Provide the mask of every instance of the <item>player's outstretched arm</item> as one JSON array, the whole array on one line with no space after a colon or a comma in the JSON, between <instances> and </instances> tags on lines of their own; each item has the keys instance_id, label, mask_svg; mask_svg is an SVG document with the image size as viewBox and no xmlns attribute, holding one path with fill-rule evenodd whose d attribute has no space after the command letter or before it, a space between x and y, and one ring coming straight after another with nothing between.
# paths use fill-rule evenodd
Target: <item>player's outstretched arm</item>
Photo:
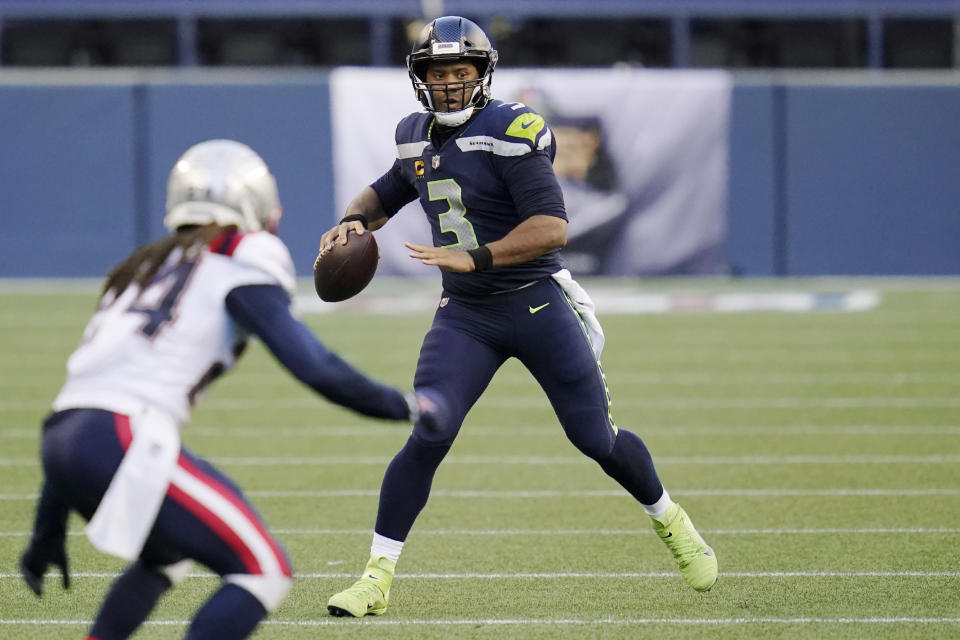
<instances>
[{"instance_id":1,"label":"player's outstretched arm","mask_svg":"<svg viewBox=\"0 0 960 640\"><path fill-rule=\"evenodd\" d=\"M523 263L566 244L567 222L562 218L546 215L535 215L526 219L501 239L484 245L489 250L493 266L503 266ZM445 270L456 272L467 272L474 271L476 267L473 257L466 251L420 245L408 242L404 245L411 250L410 257L419 260L427 265L438 266Z\"/></svg>"},{"instance_id":2,"label":"player's outstretched arm","mask_svg":"<svg viewBox=\"0 0 960 640\"><path fill-rule=\"evenodd\" d=\"M227 309L233 319L246 330L260 339L283 366L297 378L333 402L367 416L396 420L408 420L410 415L408 403L401 391L371 379L324 346L306 326L294 317L290 311L288 294L279 285L247 285L233 289L226 298Z\"/></svg>"},{"instance_id":3,"label":"player's outstretched arm","mask_svg":"<svg viewBox=\"0 0 960 640\"><path fill-rule=\"evenodd\" d=\"M531 260L550 251L565 246L567 237L567 222L562 218L549 215L533 215L522 222L501 239L487 244L491 252L495 266L518 264Z\"/></svg>"}]
</instances>

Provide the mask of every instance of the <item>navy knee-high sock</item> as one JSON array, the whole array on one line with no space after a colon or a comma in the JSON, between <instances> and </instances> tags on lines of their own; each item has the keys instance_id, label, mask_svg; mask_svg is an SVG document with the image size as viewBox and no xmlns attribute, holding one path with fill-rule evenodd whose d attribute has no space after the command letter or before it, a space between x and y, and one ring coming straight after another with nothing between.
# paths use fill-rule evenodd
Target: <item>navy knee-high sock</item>
<instances>
[{"instance_id":1,"label":"navy knee-high sock","mask_svg":"<svg viewBox=\"0 0 960 640\"><path fill-rule=\"evenodd\" d=\"M214 593L195 616L184 640L241 640L248 637L267 614L266 610L257 598L244 589L236 585L227 583Z\"/></svg>"},{"instance_id":2,"label":"navy knee-high sock","mask_svg":"<svg viewBox=\"0 0 960 640\"><path fill-rule=\"evenodd\" d=\"M420 512L427 503L434 474L441 461L449 450L449 445L425 446L411 437L390 463L385 473L381 487L375 532L393 540L404 541Z\"/></svg>"},{"instance_id":3,"label":"navy knee-high sock","mask_svg":"<svg viewBox=\"0 0 960 640\"><path fill-rule=\"evenodd\" d=\"M158 571L149 569L137 561L131 565L113 584L100 609L88 637L98 640L123 640L130 637L150 614L160 597L171 585L170 579Z\"/></svg>"},{"instance_id":4,"label":"navy knee-high sock","mask_svg":"<svg viewBox=\"0 0 960 640\"><path fill-rule=\"evenodd\" d=\"M599 461L602 469L619 483L642 504L651 505L657 502L663 494L663 487L655 469L651 455L642 440L635 433L619 428L611 453L606 459Z\"/></svg>"}]
</instances>

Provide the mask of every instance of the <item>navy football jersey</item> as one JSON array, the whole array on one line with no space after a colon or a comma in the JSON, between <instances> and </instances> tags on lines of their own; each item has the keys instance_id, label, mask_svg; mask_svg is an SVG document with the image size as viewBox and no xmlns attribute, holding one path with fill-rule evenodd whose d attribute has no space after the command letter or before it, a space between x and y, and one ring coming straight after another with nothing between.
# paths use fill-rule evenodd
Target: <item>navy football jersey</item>
<instances>
[{"instance_id":1,"label":"navy football jersey","mask_svg":"<svg viewBox=\"0 0 960 640\"><path fill-rule=\"evenodd\" d=\"M401 120L396 129L397 159L391 169L372 185L389 217L413 199L418 197L431 226L434 246L468 250L500 239L531 215L549 215L566 219L562 193L552 167L556 149L553 137L543 118L525 105L494 100L464 123L436 149L431 139L431 129L436 123L430 113L414 113ZM459 273L441 271L444 290L452 295L479 296L515 289L563 269L558 249L521 264L499 267L481 272Z\"/></svg>"}]
</instances>

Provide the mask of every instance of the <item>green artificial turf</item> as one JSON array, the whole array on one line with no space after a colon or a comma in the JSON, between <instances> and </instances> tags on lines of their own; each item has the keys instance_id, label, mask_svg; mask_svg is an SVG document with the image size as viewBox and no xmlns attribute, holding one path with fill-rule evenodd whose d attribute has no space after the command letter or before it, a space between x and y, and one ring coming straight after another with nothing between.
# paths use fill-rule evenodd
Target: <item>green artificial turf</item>
<instances>
[{"instance_id":1,"label":"green artificial turf","mask_svg":"<svg viewBox=\"0 0 960 640\"><path fill-rule=\"evenodd\" d=\"M722 575L712 592L699 594L686 587L637 503L569 444L532 376L513 361L504 366L465 423L457 442L435 477L433 494L406 543L386 615L360 620L328 617L326 598L352 583L367 557L382 471L407 437L409 426L368 420L333 406L292 379L259 344L253 344L235 370L214 384L183 435L186 446L214 462L239 483L292 556L297 580L285 603L259 628L255 638L570 638L941 638L960 637L960 282L953 279L854 282L782 281L695 283L649 281L618 284L626 290L760 291L871 288L881 293L880 306L863 312L610 314L599 313L608 338L603 361L617 423L645 438L664 483L716 550ZM35 293L22 284L0 295L0 638L75 638L83 636L121 562L95 552L82 534L82 521L73 516L69 544L74 581L68 592L49 574L44 599L35 599L17 575L17 558L27 540L41 471L37 461L39 425L64 378L64 365L95 303L92 291ZM345 312L304 316L325 343L380 380L409 387L430 312L394 315ZM136 638L179 638L193 612L218 583L200 568L164 598Z\"/></svg>"}]
</instances>

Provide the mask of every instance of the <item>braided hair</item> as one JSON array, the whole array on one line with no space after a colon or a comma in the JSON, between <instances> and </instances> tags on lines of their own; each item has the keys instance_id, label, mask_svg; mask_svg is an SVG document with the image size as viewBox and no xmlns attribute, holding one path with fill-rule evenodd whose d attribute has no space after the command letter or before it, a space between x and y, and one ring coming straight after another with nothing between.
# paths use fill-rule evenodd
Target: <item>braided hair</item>
<instances>
[{"instance_id":1,"label":"braided hair","mask_svg":"<svg viewBox=\"0 0 960 640\"><path fill-rule=\"evenodd\" d=\"M135 284L142 288L150 282L174 250L179 249L181 253L180 261L196 255L197 251L226 230L235 229L234 225L224 226L215 223L204 225L185 225L178 228L170 235L136 249L123 261L113 268L107 277L101 295L101 300L114 299L125 291L130 284Z\"/></svg>"}]
</instances>

